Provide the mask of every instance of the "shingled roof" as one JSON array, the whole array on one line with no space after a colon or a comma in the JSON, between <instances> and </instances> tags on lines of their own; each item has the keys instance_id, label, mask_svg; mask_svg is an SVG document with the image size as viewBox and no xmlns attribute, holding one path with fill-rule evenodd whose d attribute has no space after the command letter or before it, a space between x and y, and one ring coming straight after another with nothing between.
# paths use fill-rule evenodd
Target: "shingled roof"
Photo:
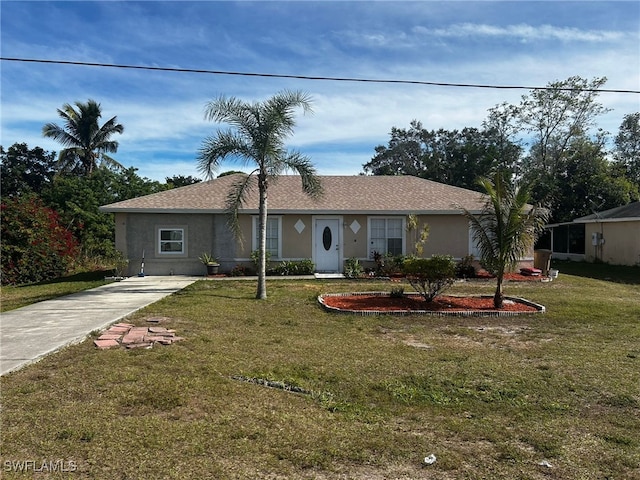
<instances>
[{"instance_id":1,"label":"shingled roof","mask_svg":"<svg viewBox=\"0 0 640 480\"><path fill-rule=\"evenodd\" d=\"M424 213L435 214L459 213L458 205L474 213L481 209L485 197L477 192L411 176L320 176L324 194L317 200L308 197L302 190L300 176L281 176L269 184L268 197L268 209L270 214L302 213L325 214L369 214L373 213L392 214ZM233 183L240 179L240 174L221 177L208 181L119 202L101 207L104 212L159 213L224 213L227 195ZM258 194L256 186L241 212L250 214L258 212Z\"/></svg>"},{"instance_id":2,"label":"shingled roof","mask_svg":"<svg viewBox=\"0 0 640 480\"><path fill-rule=\"evenodd\" d=\"M586 216L574 220L575 223L588 223L604 221L635 221L640 220L640 202L635 202L629 204Z\"/></svg>"}]
</instances>

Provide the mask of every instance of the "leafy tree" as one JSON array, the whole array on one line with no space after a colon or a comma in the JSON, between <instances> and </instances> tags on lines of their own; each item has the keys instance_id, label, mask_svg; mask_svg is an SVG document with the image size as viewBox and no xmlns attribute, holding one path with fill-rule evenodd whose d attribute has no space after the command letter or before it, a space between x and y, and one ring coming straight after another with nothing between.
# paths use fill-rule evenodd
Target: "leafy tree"
<instances>
[{"instance_id":1,"label":"leafy tree","mask_svg":"<svg viewBox=\"0 0 640 480\"><path fill-rule=\"evenodd\" d=\"M556 189L559 201L546 205L553 209L552 222L565 222L599 211L605 210L629 203L638 198L638 186L633 184L623 175L616 171L615 167L607 160L603 143L593 141L586 137L576 137L567 148L565 156L559 164L557 174L558 180Z\"/></svg>"},{"instance_id":2,"label":"leafy tree","mask_svg":"<svg viewBox=\"0 0 640 480\"><path fill-rule=\"evenodd\" d=\"M98 122L102 115L100 104L90 99L86 103L75 102L77 109L67 103L57 110L58 114L64 121L64 127L50 122L42 128L43 136L58 141L64 148L59 152L58 166L61 171L87 176L91 175L99 164L103 164L107 166L121 168L122 166L107 154L117 152L118 142L111 139L116 133L122 134L124 130L123 126L117 122L117 117L112 117L100 127Z\"/></svg>"},{"instance_id":3,"label":"leafy tree","mask_svg":"<svg viewBox=\"0 0 640 480\"><path fill-rule=\"evenodd\" d=\"M615 143L614 158L617 166L624 172L626 177L640 188L640 112L624 115L623 121L615 138Z\"/></svg>"},{"instance_id":4,"label":"leafy tree","mask_svg":"<svg viewBox=\"0 0 640 480\"><path fill-rule=\"evenodd\" d=\"M498 279L493 303L496 308L503 308L503 281L505 272L515 267L518 261L529 251L548 219L548 211L542 208L528 205L530 194L527 188L513 185L504 173L496 173L492 179L482 178L479 183L488 195L480 214L476 215L463 208L460 209L470 222L473 238L479 248L481 265L490 273Z\"/></svg>"},{"instance_id":5,"label":"leafy tree","mask_svg":"<svg viewBox=\"0 0 640 480\"><path fill-rule=\"evenodd\" d=\"M496 168L502 167L513 170L520 149L502 134L493 124L483 130L467 127L461 130L450 131L442 129L429 131L423 128L421 123L413 120L409 129L392 128L390 140L387 147L380 145L375 148L376 154L371 161L363 166L365 172L377 175L411 175L465 188L477 189L476 179Z\"/></svg>"},{"instance_id":6,"label":"leafy tree","mask_svg":"<svg viewBox=\"0 0 640 480\"><path fill-rule=\"evenodd\" d=\"M607 78L598 78L588 81L578 76L573 76L565 80L549 83L547 89L535 90L523 97L518 109L518 127L527 135L532 137L531 148L523 163L523 183L532 185L532 194L535 201L557 205L564 202L558 191L561 180L560 174L569 148L574 139L587 136L595 126L596 117L609 111L597 102L598 89L605 84ZM605 133L598 130L595 141L600 141Z\"/></svg>"},{"instance_id":7,"label":"leafy tree","mask_svg":"<svg viewBox=\"0 0 640 480\"><path fill-rule=\"evenodd\" d=\"M109 257L114 256L114 229L113 214L101 212L99 206L161 191L167 187L159 182L139 177L134 167L117 172L104 168L97 168L90 177L56 176L52 185L43 192L43 198L46 203L60 213L60 217L81 244L83 254L88 257L102 256Z\"/></svg>"},{"instance_id":8,"label":"leafy tree","mask_svg":"<svg viewBox=\"0 0 640 480\"><path fill-rule=\"evenodd\" d=\"M26 143L16 143L5 150L0 145L0 190L3 198L12 197L33 193L40 194L43 189L50 184L55 174L55 153L46 151L39 147L29 149Z\"/></svg>"},{"instance_id":9,"label":"leafy tree","mask_svg":"<svg viewBox=\"0 0 640 480\"><path fill-rule=\"evenodd\" d=\"M177 188L201 182L202 180L198 178L191 176L176 175L172 177L167 177L165 178L167 186L170 188Z\"/></svg>"},{"instance_id":10,"label":"leafy tree","mask_svg":"<svg viewBox=\"0 0 640 480\"><path fill-rule=\"evenodd\" d=\"M199 169L210 179L223 160L228 158L241 162L246 165L255 164L256 168L234 185L229 193L227 205L230 216L230 226L237 238L241 238L238 220L238 212L245 202L248 191L257 183L259 194L259 247L260 257L256 298L266 299L266 245L267 195L269 183L287 170L297 172L301 177L303 191L312 197L320 195L321 191L320 181L310 160L296 151L286 150L285 139L292 134L295 125L294 110L300 106L304 112L311 112L311 100L306 94L299 92L283 91L262 102L247 103L233 97L222 96L207 104L205 116L207 120L228 123L233 129L222 131L218 130L215 135L206 138L198 154Z\"/></svg>"},{"instance_id":11,"label":"leafy tree","mask_svg":"<svg viewBox=\"0 0 640 480\"><path fill-rule=\"evenodd\" d=\"M66 273L77 252L77 243L71 233L61 223L58 213L45 206L40 198L34 195L23 195L3 200L0 208L0 225L2 240L1 248L2 284L20 284L37 282L58 277Z\"/></svg>"}]
</instances>

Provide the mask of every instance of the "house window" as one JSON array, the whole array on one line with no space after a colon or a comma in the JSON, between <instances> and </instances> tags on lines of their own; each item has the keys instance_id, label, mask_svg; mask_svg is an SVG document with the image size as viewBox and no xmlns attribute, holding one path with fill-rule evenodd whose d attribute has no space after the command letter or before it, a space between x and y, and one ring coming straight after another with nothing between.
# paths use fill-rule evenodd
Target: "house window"
<instances>
[{"instance_id":1,"label":"house window","mask_svg":"<svg viewBox=\"0 0 640 480\"><path fill-rule=\"evenodd\" d=\"M185 253L185 233L183 228L160 228L158 231L158 253L163 254L172 255Z\"/></svg>"},{"instance_id":2,"label":"house window","mask_svg":"<svg viewBox=\"0 0 640 480\"><path fill-rule=\"evenodd\" d=\"M404 238L405 231L403 218L399 217L391 217L387 218L369 218L369 254L372 259L374 251L384 255L388 254L394 256L403 254Z\"/></svg>"},{"instance_id":3,"label":"house window","mask_svg":"<svg viewBox=\"0 0 640 480\"><path fill-rule=\"evenodd\" d=\"M271 217L270 215L267 219L266 230L266 250L272 258L281 258L281 217ZM252 250L258 250L259 246L259 217L253 217L253 241Z\"/></svg>"}]
</instances>

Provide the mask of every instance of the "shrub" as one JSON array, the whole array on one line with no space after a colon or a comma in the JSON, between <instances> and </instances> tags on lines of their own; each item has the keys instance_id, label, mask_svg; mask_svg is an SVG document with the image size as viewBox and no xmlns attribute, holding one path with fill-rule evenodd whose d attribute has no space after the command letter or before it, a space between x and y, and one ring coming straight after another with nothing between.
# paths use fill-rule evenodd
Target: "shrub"
<instances>
[{"instance_id":1,"label":"shrub","mask_svg":"<svg viewBox=\"0 0 640 480\"><path fill-rule=\"evenodd\" d=\"M239 264L233 267L229 274L233 277L244 276L248 275L247 267L243 265Z\"/></svg>"},{"instance_id":2,"label":"shrub","mask_svg":"<svg viewBox=\"0 0 640 480\"><path fill-rule=\"evenodd\" d=\"M305 260L293 261L282 261L275 267L268 272L276 275L309 275L313 274L315 268L315 264L309 259L303 259Z\"/></svg>"},{"instance_id":3,"label":"shrub","mask_svg":"<svg viewBox=\"0 0 640 480\"><path fill-rule=\"evenodd\" d=\"M403 264L403 271L412 287L429 303L455 282L455 270L456 266L455 262L451 256L435 255L430 258L407 258Z\"/></svg>"},{"instance_id":4,"label":"shrub","mask_svg":"<svg viewBox=\"0 0 640 480\"><path fill-rule=\"evenodd\" d=\"M392 287L390 293L390 297L393 298L403 298L404 296L404 287Z\"/></svg>"},{"instance_id":5,"label":"shrub","mask_svg":"<svg viewBox=\"0 0 640 480\"><path fill-rule=\"evenodd\" d=\"M33 283L62 276L66 273L78 251L78 244L72 234L61 225L57 212L45 206L39 197L29 196L5 200L0 206L2 247L1 245L2 284L16 284Z\"/></svg>"},{"instance_id":6,"label":"shrub","mask_svg":"<svg viewBox=\"0 0 640 480\"><path fill-rule=\"evenodd\" d=\"M362 275L363 271L362 266L357 258L353 258L346 259L343 273L346 278L358 278Z\"/></svg>"},{"instance_id":7,"label":"shrub","mask_svg":"<svg viewBox=\"0 0 640 480\"><path fill-rule=\"evenodd\" d=\"M457 278L475 278L476 274L475 268L473 264L474 260L474 255L468 255L463 257L461 261L456 265L456 269L455 273Z\"/></svg>"}]
</instances>

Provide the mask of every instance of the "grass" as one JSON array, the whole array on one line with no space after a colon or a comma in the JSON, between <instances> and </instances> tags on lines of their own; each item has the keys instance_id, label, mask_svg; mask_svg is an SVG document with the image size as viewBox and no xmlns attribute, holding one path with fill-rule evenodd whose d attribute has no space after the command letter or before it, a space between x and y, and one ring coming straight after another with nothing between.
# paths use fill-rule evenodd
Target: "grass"
<instances>
[{"instance_id":1,"label":"grass","mask_svg":"<svg viewBox=\"0 0 640 480\"><path fill-rule=\"evenodd\" d=\"M92 288L108 283L104 278L112 274L112 270L100 270L95 271L79 273L64 277L35 284L15 286L2 286L0 292L0 311L4 312L38 302L74 293Z\"/></svg>"},{"instance_id":2,"label":"grass","mask_svg":"<svg viewBox=\"0 0 640 480\"><path fill-rule=\"evenodd\" d=\"M562 267L559 279L549 284L507 284L505 292L547 305L546 315L503 318L364 317L328 314L315 303L319 293L390 289L389 283L333 281L269 281L269 300L254 300L255 282L231 281L201 281L131 316L131 322L142 326L149 316L170 318L165 323L187 339L171 346L137 351L114 350L97 351L90 342L72 346L20 371L2 377L2 418L1 461L56 460L73 461L78 470L50 478L153 479L215 478L220 479L288 478L589 479L640 479L640 286L569 275ZM451 293L491 293L493 284L456 284ZM5 467L2 478L27 478ZM435 453L437 463L423 467L423 458Z\"/></svg>"}]
</instances>

